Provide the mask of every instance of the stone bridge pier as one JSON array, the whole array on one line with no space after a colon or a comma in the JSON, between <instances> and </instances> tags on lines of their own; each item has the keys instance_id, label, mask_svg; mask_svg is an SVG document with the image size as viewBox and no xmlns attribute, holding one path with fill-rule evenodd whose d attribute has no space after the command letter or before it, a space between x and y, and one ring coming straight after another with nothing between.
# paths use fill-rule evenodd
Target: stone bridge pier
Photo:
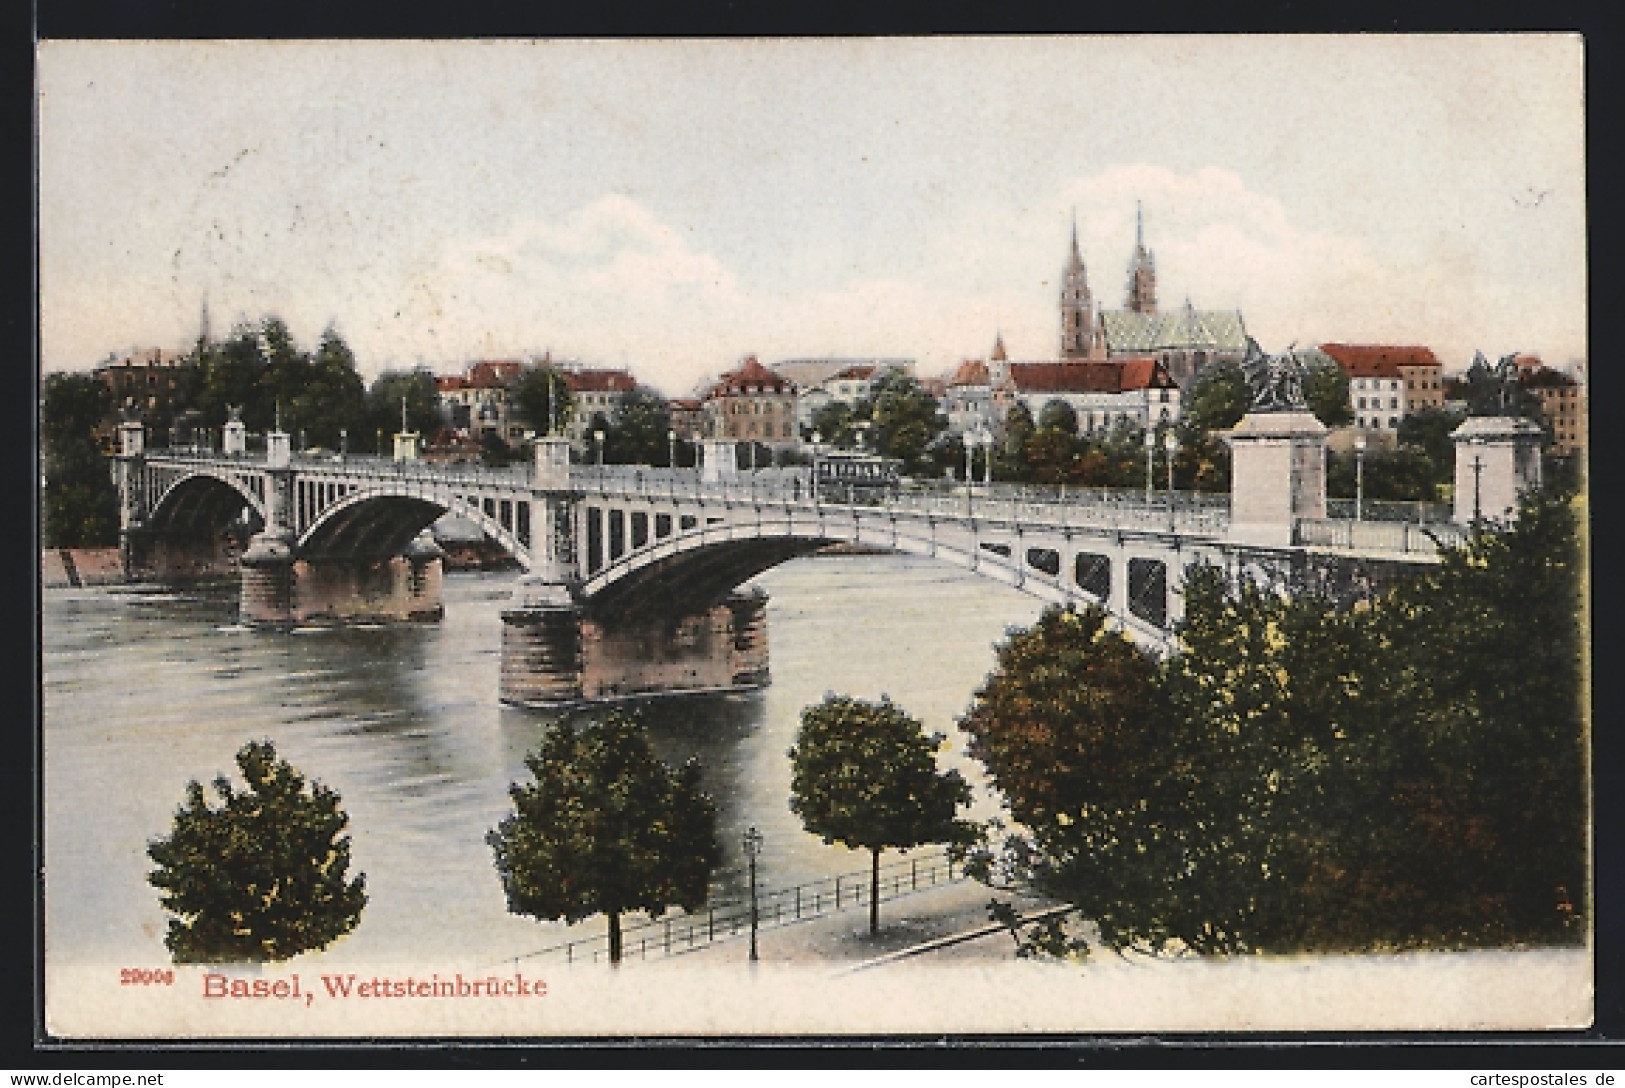
<instances>
[{"instance_id":1,"label":"stone bridge pier","mask_svg":"<svg viewBox=\"0 0 1625 1088\"><path fill-rule=\"evenodd\" d=\"M297 545L291 514L294 500L290 436L274 431L267 436L267 456L264 529L254 535L239 560L241 574L240 617L245 623L270 625L374 620L387 621L433 621L443 616L442 594L443 553L426 529L417 535L400 554L385 556L324 555L304 553Z\"/></svg>"},{"instance_id":2,"label":"stone bridge pier","mask_svg":"<svg viewBox=\"0 0 1625 1088\"><path fill-rule=\"evenodd\" d=\"M769 679L766 609L767 595L757 588L730 591L720 603L695 603L655 593L617 609L589 599L583 592L579 543L589 538L597 545L603 532L598 510L575 501L571 489L568 441L547 437L536 442L534 488L529 524L532 528L532 567L520 579L509 607L503 610L499 698L510 705L546 707L668 694L744 690L765 686Z\"/></svg>"}]
</instances>

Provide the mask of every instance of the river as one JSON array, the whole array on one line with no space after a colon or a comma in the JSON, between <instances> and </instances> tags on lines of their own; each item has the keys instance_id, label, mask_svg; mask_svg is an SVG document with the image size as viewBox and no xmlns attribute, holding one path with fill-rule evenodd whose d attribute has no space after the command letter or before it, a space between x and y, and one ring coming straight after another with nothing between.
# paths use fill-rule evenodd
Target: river
<instances>
[{"instance_id":1,"label":"river","mask_svg":"<svg viewBox=\"0 0 1625 1088\"><path fill-rule=\"evenodd\" d=\"M596 919L568 928L508 914L484 835L508 811L508 784L528 776L522 761L548 727L549 715L504 707L496 700L500 617L516 575L456 572L445 577L445 619L438 624L268 632L238 626L234 586L47 589L42 604L45 906L46 955L52 965L159 965L166 916L147 877L147 840L166 834L188 781L235 771L233 755L248 739L269 738L298 769L337 791L351 819L353 869L366 873L369 901L356 930L321 954L331 963L495 962L568 938L602 932ZM950 741L941 758L980 786L976 815L994 808L953 724L994 662L994 647L1009 626L1032 623L1041 605L1007 587L928 560L883 556L827 556L792 561L756 579L768 593L773 683L760 693L652 701L642 712L661 757L673 763L697 756L718 806L725 857L714 879L714 897L736 898L745 883L739 838L752 825L764 835L760 880L769 888L866 867L867 857L809 835L788 807L790 748L801 709L831 690L871 699L884 693Z\"/></svg>"}]
</instances>

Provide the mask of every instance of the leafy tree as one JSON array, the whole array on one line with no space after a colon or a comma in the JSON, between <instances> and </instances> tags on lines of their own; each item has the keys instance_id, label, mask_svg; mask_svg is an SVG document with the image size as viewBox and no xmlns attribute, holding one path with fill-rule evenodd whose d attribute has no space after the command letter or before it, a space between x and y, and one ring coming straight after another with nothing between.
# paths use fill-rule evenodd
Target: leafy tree
<instances>
[{"instance_id":1,"label":"leafy tree","mask_svg":"<svg viewBox=\"0 0 1625 1088\"><path fill-rule=\"evenodd\" d=\"M509 788L515 810L487 835L512 913L573 923L595 913L607 914L610 962L618 965L622 952L620 915L641 909L657 917L673 904L696 911L707 899L710 874L720 859L714 804L700 789L698 765L691 762L675 774L655 757L642 726L622 715L613 715L577 730L569 721L559 723L525 761L534 781Z\"/></svg>"},{"instance_id":2,"label":"leafy tree","mask_svg":"<svg viewBox=\"0 0 1625 1088\"><path fill-rule=\"evenodd\" d=\"M1192 427L1204 432L1227 430L1238 424L1250 405L1250 396L1242 370L1238 365L1231 363L1219 363L1206 368L1184 399L1184 417Z\"/></svg>"},{"instance_id":3,"label":"leafy tree","mask_svg":"<svg viewBox=\"0 0 1625 1088\"><path fill-rule=\"evenodd\" d=\"M162 892L160 903L173 914L164 943L177 963L278 961L324 947L353 930L367 901L363 874L347 880L351 846L344 831L349 821L335 792L307 779L277 755L270 741L248 743L235 756L247 788L239 791L222 775L212 783L221 806L211 807L199 782L188 783L186 801L176 813L170 837L149 842L147 853L158 866L147 879Z\"/></svg>"},{"instance_id":4,"label":"leafy tree","mask_svg":"<svg viewBox=\"0 0 1625 1088\"><path fill-rule=\"evenodd\" d=\"M117 543L119 527L118 499L107 460L102 454L95 438L95 429L112 409L113 399L104 382L92 375L53 374L47 378L40 416L44 477L42 521L43 541L49 547L109 546Z\"/></svg>"},{"instance_id":5,"label":"leafy tree","mask_svg":"<svg viewBox=\"0 0 1625 1088\"><path fill-rule=\"evenodd\" d=\"M1354 422L1355 417L1351 406L1348 376L1336 362L1322 352L1314 351L1300 356L1305 365L1303 388L1304 398L1310 409L1320 422L1328 427L1345 426Z\"/></svg>"},{"instance_id":6,"label":"leafy tree","mask_svg":"<svg viewBox=\"0 0 1625 1088\"><path fill-rule=\"evenodd\" d=\"M843 449L855 448L857 442L855 425L858 421L852 406L840 401L831 401L816 409L811 420L811 431L806 435L810 441L812 434L818 434L824 443Z\"/></svg>"},{"instance_id":7,"label":"leafy tree","mask_svg":"<svg viewBox=\"0 0 1625 1088\"><path fill-rule=\"evenodd\" d=\"M1172 718L1156 682L1154 659L1105 626L1106 613L1092 606L1079 612L1048 608L1032 628L1014 634L998 651L998 665L959 724L970 737L969 752L984 764L1016 821L1031 834L1008 841L1006 861L1044 890L1075 903L1100 926L1106 940L1118 944L1161 934L1143 920L1156 914L1177 869L1177 841L1165 824L1178 799L1168 795L1176 762L1171 750Z\"/></svg>"},{"instance_id":8,"label":"leafy tree","mask_svg":"<svg viewBox=\"0 0 1625 1088\"><path fill-rule=\"evenodd\" d=\"M545 365L525 370L513 389L513 401L519 415L540 435L553 435L555 422L561 430L569 419L574 408L573 397L565 376L555 368Z\"/></svg>"},{"instance_id":9,"label":"leafy tree","mask_svg":"<svg viewBox=\"0 0 1625 1088\"><path fill-rule=\"evenodd\" d=\"M1077 435L1078 426L1077 415L1071 404L1061 398L1054 398L1045 403L1040 413L1037 423L1039 430L1057 431L1070 436Z\"/></svg>"},{"instance_id":10,"label":"leafy tree","mask_svg":"<svg viewBox=\"0 0 1625 1088\"><path fill-rule=\"evenodd\" d=\"M366 396L366 428L381 457L390 453L390 436L401 431L403 397L406 403L406 421L408 430L427 436L437 433L441 425L441 419L436 408L437 397L433 372L421 368L409 372L387 371L375 380Z\"/></svg>"},{"instance_id":11,"label":"leafy tree","mask_svg":"<svg viewBox=\"0 0 1625 1088\"><path fill-rule=\"evenodd\" d=\"M927 451L937 436L947 428L947 420L939 411L938 402L916 379L902 370L887 369L872 381L866 417L871 423L872 449L881 455L902 460L905 473L917 474L928 467Z\"/></svg>"},{"instance_id":12,"label":"leafy tree","mask_svg":"<svg viewBox=\"0 0 1625 1088\"><path fill-rule=\"evenodd\" d=\"M296 380L288 381L289 400L284 403L284 428L294 435L303 435L307 445L339 449L342 433L355 445L365 447L368 418L364 382L356 370L353 352L331 325L324 333L317 351Z\"/></svg>"},{"instance_id":13,"label":"leafy tree","mask_svg":"<svg viewBox=\"0 0 1625 1088\"><path fill-rule=\"evenodd\" d=\"M871 851L870 932L878 932L880 853L887 847L906 849L932 842L963 841L969 826L955 818L958 807L969 803L971 790L956 771L938 772L934 755L945 739L940 735L925 736L921 723L884 698L877 704L830 694L820 704L803 709L797 742L789 751L793 772L790 806L810 832L851 848Z\"/></svg>"},{"instance_id":14,"label":"leafy tree","mask_svg":"<svg viewBox=\"0 0 1625 1088\"><path fill-rule=\"evenodd\" d=\"M494 431L486 431L481 434L479 441L480 464L490 467L500 467L508 465L516 459L513 451L502 437Z\"/></svg>"},{"instance_id":15,"label":"leafy tree","mask_svg":"<svg viewBox=\"0 0 1625 1088\"><path fill-rule=\"evenodd\" d=\"M1212 567L1189 570L1177 649L1160 666L1103 629L1099 615L1047 614L1033 630L1014 634L963 724L1021 828L1007 840L1002 863L1083 909L1110 944L1180 945L1209 954L1565 942L1583 939L1586 890L1583 584L1577 525L1572 507L1539 494L1529 499L1511 531L1479 534L1428 573L1410 577L1351 609L1310 591L1288 598L1247 581L1231 588ZM1071 947L1051 932L1037 943L1052 951Z\"/></svg>"},{"instance_id":16,"label":"leafy tree","mask_svg":"<svg viewBox=\"0 0 1625 1088\"><path fill-rule=\"evenodd\" d=\"M670 455L668 435L671 429L670 413L664 399L650 389L638 388L621 394L617 399L614 419L605 424L605 462L616 464L665 465Z\"/></svg>"},{"instance_id":17,"label":"leafy tree","mask_svg":"<svg viewBox=\"0 0 1625 1088\"><path fill-rule=\"evenodd\" d=\"M1461 422L1459 418L1441 409L1428 407L1406 415L1401 419L1397 434L1399 446L1418 451L1427 461L1429 478L1434 485L1448 484L1453 480L1455 464L1455 445L1450 435Z\"/></svg>"}]
</instances>

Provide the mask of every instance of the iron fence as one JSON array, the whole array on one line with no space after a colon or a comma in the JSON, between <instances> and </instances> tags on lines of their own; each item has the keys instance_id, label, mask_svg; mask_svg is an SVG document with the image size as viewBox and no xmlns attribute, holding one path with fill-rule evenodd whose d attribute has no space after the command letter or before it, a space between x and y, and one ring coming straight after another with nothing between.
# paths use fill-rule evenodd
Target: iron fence
<instances>
[{"instance_id":1,"label":"iron fence","mask_svg":"<svg viewBox=\"0 0 1625 1088\"><path fill-rule=\"evenodd\" d=\"M749 932L752 904L745 898L716 903L693 915L678 911L660 918L641 918L622 927L623 960L640 960L681 954ZM870 905L871 871L863 870L758 893L756 907L759 930L786 926ZM947 850L903 858L880 867L880 902L886 902L939 885L961 882L968 878ZM608 961L608 936L601 935L555 944L501 961L517 966L526 961L561 960L567 964Z\"/></svg>"},{"instance_id":2,"label":"iron fence","mask_svg":"<svg viewBox=\"0 0 1625 1088\"><path fill-rule=\"evenodd\" d=\"M1433 555L1441 548L1459 546L1467 535L1461 527L1451 524L1420 524L1327 518L1323 519L1299 519L1294 526L1294 543L1303 546L1317 546L1357 551L1363 554L1387 552L1398 555Z\"/></svg>"}]
</instances>

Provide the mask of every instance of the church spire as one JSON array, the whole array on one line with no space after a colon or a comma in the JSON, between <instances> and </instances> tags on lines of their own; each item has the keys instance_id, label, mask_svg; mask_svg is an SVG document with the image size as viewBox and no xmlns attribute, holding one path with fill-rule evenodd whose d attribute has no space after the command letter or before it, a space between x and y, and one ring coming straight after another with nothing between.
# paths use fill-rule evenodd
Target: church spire
<instances>
[{"instance_id":1,"label":"church spire","mask_svg":"<svg viewBox=\"0 0 1625 1088\"><path fill-rule=\"evenodd\" d=\"M1008 356L1006 350L1002 337L1002 329L996 333L996 339L990 357L991 361L1007 361Z\"/></svg>"},{"instance_id":2,"label":"church spire","mask_svg":"<svg viewBox=\"0 0 1625 1088\"><path fill-rule=\"evenodd\" d=\"M1143 237L1143 207L1136 201L1136 241L1129 267L1125 306L1126 311L1142 314L1156 313L1156 292L1154 258L1150 251L1145 248Z\"/></svg>"},{"instance_id":3,"label":"church spire","mask_svg":"<svg viewBox=\"0 0 1625 1088\"><path fill-rule=\"evenodd\" d=\"M1063 277L1060 301L1061 333L1061 355L1065 358L1087 357L1094 339L1095 311L1078 240L1076 213L1074 208L1073 216L1070 253Z\"/></svg>"},{"instance_id":4,"label":"church spire","mask_svg":"<svg viewBox=\"0 0 1625 1088\"><path fill-rule=\"evenodd\" d=\"M207 347L212 344L209 307L207 290L202 294L199 333L198 341L200 346Z\"/></svg>"}]
</instances>

